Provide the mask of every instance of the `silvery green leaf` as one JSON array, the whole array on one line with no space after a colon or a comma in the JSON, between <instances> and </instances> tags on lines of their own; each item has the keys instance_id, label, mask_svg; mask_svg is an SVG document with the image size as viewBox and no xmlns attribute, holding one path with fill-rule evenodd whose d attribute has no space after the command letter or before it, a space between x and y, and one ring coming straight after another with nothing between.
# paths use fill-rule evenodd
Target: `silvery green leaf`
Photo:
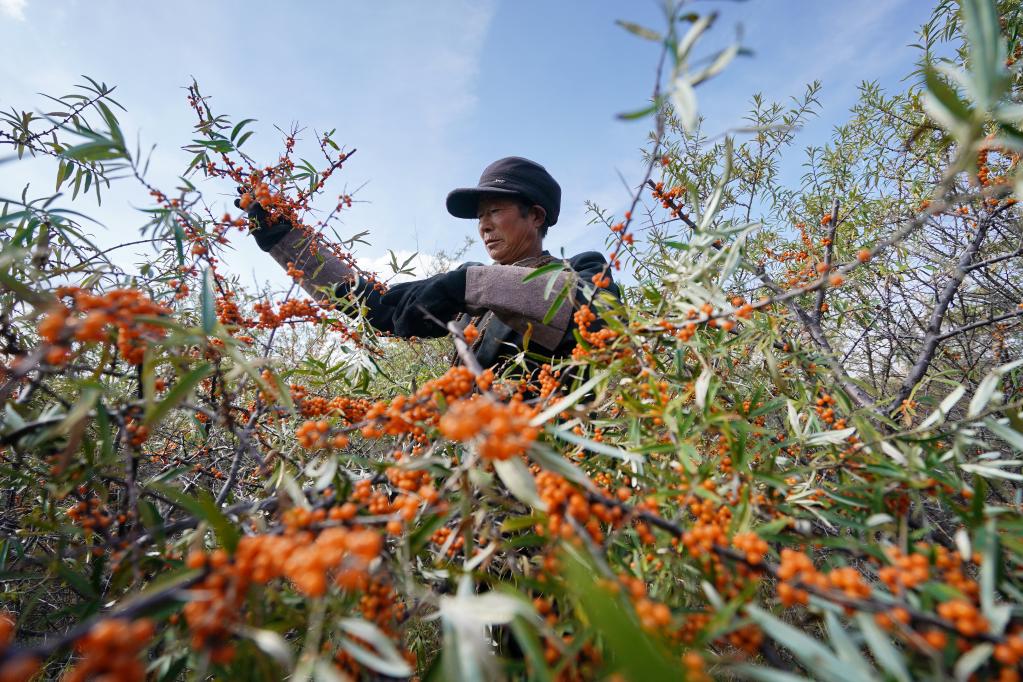
<instances>
[{"instance_id":1,"label":"silvery green leaf","mask_svg":"<svg viewBox=\"0 0 1023 682\"><path fill-rule=\"evenodd\" d=\"M758 680L762 682L809 682L808 678L803 677L790 673L767 667L747 664L743 664L728 669L741 675L740 679L745 679Z\"/></svg>"},{"instance_id":2,"label":"silvery green leaf","mask_svg":"<svg viewBox=\"0 0 1023 682\"><path fill-rule=\"evenodd\" d=\"M719 73L738 55L740 48L739 43L734 43L718 53L710 65L693 75L690 79L693 87L715 76Z\"/></svg>"},{"instance_id":3,"label":"silvery green leaf","mask_svg":"<svg viewBox=\"0 0 1023 682\"><path fill-rule=\"evenodd\" d=\"M284 638L276 631L243 626L239 630L240 634L252 640L258 648L276 661L284 668L290 670L293 664L293 658L291 649Z\"/></svg>"},{"instance_id":4,"label":"silvery green leaf","mask_svg":"<svg viewBox=\"0 0 1023 682\"><path fill-rule=\"evenodd\" d=\"M546 506L538 494L534 478L523 460L517 457L494 461L493 465L499 477L511 493L520 501L536 509L546 511Z\"/></svg>"},{"instance_id":5,"label":"silvery green leaf","mask_svg":"<svg viewBox=\"0 0 1023 682\"><path fill-rule=\"evenodd\" d=\"M893 445L887 441L882 441L881 444L882 450L890 457L899 464L906 465L907 461L903 453Z\"/></svg>"},{"instance_id":6,"label":"silvery green leaf","mask_svg":"<svg viewBox=\"0 0 1023 682\"><path fill-rule=\"evenodd\" d=\"M313 665L312 673L313 679L317 682L350 682L350 678L341 674L336 666L333 662L321 659L317 659ZM297 675L291 679L296 680Z\"/></svg>"},{"instance_id":7,"label":"silvery green leaf","mask_svg":"<svg viewBox=\"0 0 1023 682\"><path fill-rule=\"evenodd\" d=\"M983 614L987 617L990 626L989 631L994 634L1003 634L1008 624L1013 612L1013 607L1009 604L995 604Z\"/></svg>"},{"instance_id":8,"label":"silvery green leaf","mask_svg":"<svg viewBox=\"0 0 1023 682\"><path fill-rule=\"evenodd\" d=\"M923 92L921 102L926 113L940 126L946 130L961 143L968 140L971 134L971 125L961 121L934 96L929 92Z\"/></svg>"},{"instance_id":9,"label":"silvery green leaf","mask_svg":"<svg viewBox=\"0 0 1023 682\"><path fill-rule=\"evenodd\" d=\"M343 618L338 621L339 627L347 633L359 638L373 647L373 651L346 637L341 642L341 646L361 664L381 674L393 677L410 677L413 671L390 638L374 624L360 618Z\"/></svg>"},{"instance_id":10,"label":"silvery green leaf","mask_svg":"<svg viewBox=\"0 0 1023 682\"><path fill-rule=\"evenodd\" d=\"M303 492L301 487L291 475L283 470L279 482L279 488L283 488L290 498L293 503L297 506L305 509L309 509L310 505L308 500Z\"/></svg>"},{"instance_id":11,"label":"silvery green leaf","mask_svg":"<svg viewBox=\"0 0 1023 682\"><path fill-rule=\"evenodd\" d=\"M591 479L576 465L554 450L541 443L536 443L530 452L530 457L543 467L561 475L570 481L592 491L596 489Z\"/></svg>"},{"instance_id":12,"label":"silvery green leaf","mask_svg":"<svg viewBox=\"0 0 1023 682\"><path fill-rule=\"evenodd\" d=\"M873 670L847 632L836 614L831 611L825 611L825 618L829 638L838 656L845 661L855 670L856 676L863 677L867 679L871 679Z\"/></svg>"},{"instance_id":13,"label":"silvery green leaf","mask_svg":"<svg viewBox=\"0 0 1023 682\"><path fill-rule=\"evenodd\" d=\"M977 550L981 553L983 561L980 566L980 600L982 613L986 616L991 613L995 605L996 575L997 528L994 519L990 519L985 523L984 532L978 534Z\"/></svg>"},{"instance_id":14,"label":"silvery green leaf","mask_svg":"<svg viewBox=\"0 0 1023 682\"><path fill-rule=\"evenodd\" d=\"M444 626L445 649L451 657L447 663L454 668L449 673L468 679L478 680L492 679L495 669L496 662L485 627L489 625L508 623L518 615L533 620L535 614L531 607L524 602L504 594L490 592L480 595L475 594L471 576L463 573L457 592L454 596L440 596L438 614Z\"/></svg>"},{"instance_id":15,"label":"silvery green leaf","mask_svg":"<svg viewBox=\"0 0 1023 682\"><path fill-rule=\"evenodd\" d=\"M652 30L637 24L619 19L614 22L636 36L655 42L662 42L663 38L660 34Z\"/></svg>"},{"instance_id":16,"label":"silvery green leaf","mask_svg":"<svg viewBox=\"0 0 1023 682\"><path fill-rule=\"evenodd\" d=\"M207 334L212 333L216 325L217 319L212 270L208 268L204 270L201 294L201 323L203 331Z\"/></svg>"},{"instance_id":17,"label":"silvery green leaf","mask_svg":"<svg viewBox=\"0 0 1023 682\"><path fill-rule=\"evenodd\" d=\"M337 470L338 464L337 458L330 455L312 461L306 468L305 473L307 477L314 479L314 490L321 491L326 489L331 483Z\"/></svg>"},{"instance_id":18,"label":"silvery green leaf","mask_svg":"<svg viewBox=\"0 0 1023 682\"><path fill-rule=\"evenodd\" d=\"M790 429L797 438L801 437L802 433L800 426L799 417L794 401L790 399L786 400L788 419Z\"/></svg>"},{"instance_id":19,"label":"silvery green leaf","mask_svg":"<svg viewBox=\"0 0 1023 682\"><path fill-rule=\"evenodd\" d=\"M1003 103L994 110L993 114L995 118L1002 122L1012 125L1018 125L1023 118L1023 104Z\"/></svg>"},{"instance_id":20,"label":"silvery green leaf","mask_svg":"<svg viewBox=\"0 0 1023 682\"><path fill-rule=\"evenodd\" d=\"M984 422L988 429L1011 446L1022 452L1023 452L1023 435L1008 425L1007 420L999 419L989 419Z\"/></svg>"},{"instance_id":21,"label":"silvery green leaf","mask_svg":"<svg viewBox=\"0 0 1023 682\"><path fill-rule=\"evenodd\" d=\"M705 231L710 228L717 213L724 194L724 190L730 178L733 153L733 142L731 136L725 138L725 143L722 157L724 166L713 191L703 207L698 226L700 231Z\"/></svg>"},{"instance_id":22,"label":"silvery green leaf","mask_svg":"<svg viewBox=\"0 0 1023 682\"><path fill-rule=\"evenodd\" d=\"M964 528L959 528L953 536L954 542L962 560L967 562L971 560L972 554L972 545L968 531Z\"/></svg>"},{"instance_id":23,"label":"silvery green leaf","mask_svg":"<svg viewBox=\"0 0 1023 682\"><path fill-rule=\"evenodd\" d=\"M953 672L956 682L967 682L975 671L989 659L994 650L994 646L990 643L984 643L976 646L959 658L954 667Z\"/></svg>"},{"instance_id":24,"label":"silvery green leaf","mask_svg":"<svg viewBox=\"0 0 1023 682\"><path fill-rule=\"evenodd\" d=\"M694 401L699 410L703 411L706 407L706 400L710 385L711 380L713 376L713 372L708 365L704 365L700 375L695 383L694 390Z\"/></svg>"},{"instance_id":25,"label":"silvery green leaf","mask_svg":"<svg viewBox=\"0 0 1023 682\"><path fill-rule=\"evenodd\" d=\"M674 110L686 132L692 132L696 127L698 120L698 105L695 91L685 76L681 75L672 82L670 96Z\"/></svg>"},{"instance_id":26,"label":"silvery green leaf","mask_svg":"<svg viewBox=\"0 0 1023 682\"><path fill-rule=\"evenodd\" d=\"M643 457L635 453L603 443L597 442L577 435L569 430L558 428L548 428L548 433L556 437L597 453L606 455L632 463L643 463Z\"/></svg>"},{"instance_id":27,"label":"silvery green leaf","mask_svg":"<svg viewBox=\"0 0 1023 682\"><path fill-rule=\"evenodd\" d=\"M761 627L762 631L784 646L810 670L822 679L837 682L849 682L850 667L819 641L776 617L767 611L755 605L751 605L746 607L746 613Z\"/></svg>"},{"instance_id":28,"label":"silvery green leaf","mask_svg":"<svg viewBox=\"0 0 1023 682\"><path fill-rule=\"evenodd\" d=\"M903 657L891 643L889 636L880 629L870 614L860 612L856 616L857 622L868 646L879 665L900 682L910 682L911 678L905 664Z\"/></svg>"},{"instance_id":29,"label":"silvery green leaf","mask_svg":"<svg viewBox=\"0 0 1023 682\"><path fill-rule=\"evenodd\" d=\"M993 372L984 377L978 386L977 390L969 404L966 416L969 419L973 418L980 414L987 406L997 387L1001 377L996 373Z\"/></svg>"},{"instance_id":30,"label":"silvery green leaf","mask_svg":"<svg viewBox=\"0 0 1023 682\"><path fill-rule=\"evenodd\" d=\"M714 586L708 581L701 581L701 587L707 597L708 601L715 610L719 610L725 608L725 603L724 601Z\"/></svg>"},{"instance_id":31,"label":"silvery green leaf","mask_svg":"<svg viewBox=\"0 0 1023 682\"><path fill-rule=\"evenodd\" d=\"M979 464L961 464L960 468L971 473L974 473L985 478L992 478L1019 481L1023 481L1023 474L1014 473L1000 469Z\"/></svg>"},{"instance_id":32,"label":"silvery green leaf","mask_svg":"<svg viewBox=\"0 0 1023 682\"><path fill-rule=\"evenodd\" d=\"M839 444L845 442L855 431L855 427L851 427L843 429L815 433L808 436L805 442L807 446L813 446L829 444Z\"/></svg>"},{"instance_id":33,"label":"silvery green leaf","mask_svg":"<svg viewBox=\"0 0 1023 682\"><path fill-rule=\"evenodd\" d=\"M966 391L966 387L960 384L943 399L936 410L934 410L919 426L920 429L926 429L943 422L952 408L962 397Z\"/></svg>"},{"instance_id":34,"label":"silvery green leaf","mask_svg":"<svg viewBox=\"0 0 1023 682\"><path fill-rule=\"evenodd\" d=\"M865 524L868 527L873 527L893 522L895 519L888 514L882 513L872 515L866 519Z\"/></svg>"},{"instance_id":35,"label":"silvery green leaf","mask_svg":"<svg viewBox=\"0 0 1023 682\"><path fill-rule=\"evenodd\" d=\"M480 551L476 552L469 561L465 562L463 569L464 571L469 572L473 571L496 551L498 544L495 542L491 542L488 546Z\"/></svg>"},{"instance_id":36,"label":"silvery green leaf","mask_svg":"<svg viewBox=\"0 0 1023 682\"><path fill-rule=\"evenodd\" d=\"M699 38L710 26L714 19L714 14L707 14L699 17L695 20L686 34L678 44L675 55L677 63L681 63L686 60L691 49Z\"/></svg>"},{"instance_id":37,"label":"silvery green leaf","mask_svg":"<svg viewBox=\"0 0 1023 682\"><path fill-rule=\"evenodd\" d=\"M580 400L591 390L608 377L609 371L605 370L597 373L573 392L558 401L533 418L530 422L530 426L539 426L576 404Z\"/></svg>"},{"instance_id":38,"label":"silvery green leaf","mask_svg":"<svg viewBox=\"0 0 1023 682\"><path fill-rule=\"evenodd\" d=\"M987 110L999 99L1006 84L1004 61L1005 57L1005 45L1000 29L998 16L995 3L990 0L961 0L960 4L970 57L969 60L972 79L977 85L979 103Z\"/></svg>"}]
</instances>

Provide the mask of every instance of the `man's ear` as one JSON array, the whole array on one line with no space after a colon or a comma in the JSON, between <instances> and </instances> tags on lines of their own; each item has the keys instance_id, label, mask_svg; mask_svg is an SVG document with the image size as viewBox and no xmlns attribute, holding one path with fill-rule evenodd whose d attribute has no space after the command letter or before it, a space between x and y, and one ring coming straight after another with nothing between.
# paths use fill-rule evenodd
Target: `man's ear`
<instances>
[{"instance_id":1,"label":"man's ear","mask_svg":"<svg viewBox=\"0 0 1023 682\"><path fill-rule=\"evenodd\" d=\"M541 206L535 203L530 209L530 216L535 222L535 228L540 231L546 219L546 210Z\"/></svg>"}]
</instances>

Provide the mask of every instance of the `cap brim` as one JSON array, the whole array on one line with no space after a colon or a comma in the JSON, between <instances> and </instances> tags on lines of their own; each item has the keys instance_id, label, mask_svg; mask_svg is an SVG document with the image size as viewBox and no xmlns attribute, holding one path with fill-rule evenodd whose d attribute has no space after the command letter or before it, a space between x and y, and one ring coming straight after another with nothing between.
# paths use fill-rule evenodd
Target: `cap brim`
<instances>
[{"instance_id":1,"label":"cap brim","mask_svg":"<svg viewBox=\"0 0 1023 682\"><path fill-rule=\"evenodd\" d=\"M478 219L478 206L481 195L498 195L521 196L521 192L514 190L502 188L477 187L475 188L459 188L450 192L446 200L446 206L449 213L455 217L466 219Z\"/></svg>"}]
</instances>

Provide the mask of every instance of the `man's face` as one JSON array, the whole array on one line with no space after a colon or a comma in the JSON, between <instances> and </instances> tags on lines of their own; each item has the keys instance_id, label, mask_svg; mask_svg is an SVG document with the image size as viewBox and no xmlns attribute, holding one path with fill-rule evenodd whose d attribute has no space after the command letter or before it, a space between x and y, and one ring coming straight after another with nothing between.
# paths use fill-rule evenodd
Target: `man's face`
<instances>
[{"instance_id":1,"label":"man's face","mask_svg":"<svg viewBox=\"0 0 1023 682\"><path fill-rule=\"evenodd\" d=\"M479 232L489 256L498 264L512 264L524 258L542 253L542 244L539 229L544 219L543 210L536 208L530 209L523 218L519 202L513 198L483 195L478 204Z\"/></svg>"}]
</instances>

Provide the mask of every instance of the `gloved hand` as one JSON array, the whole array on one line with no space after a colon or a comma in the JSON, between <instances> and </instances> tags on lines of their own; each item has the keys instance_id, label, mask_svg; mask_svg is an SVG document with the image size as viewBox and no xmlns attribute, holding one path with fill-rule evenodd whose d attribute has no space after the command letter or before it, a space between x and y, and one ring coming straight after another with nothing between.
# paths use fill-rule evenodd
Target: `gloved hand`
<instances>
[{"instance_id":1,"label":"gloved hand","mask_svg":"<svg viewBox=\"0 0 1023 682\"><path fill-rule=\"evenodd\" d=\"M436 336L440 333L446 333L446 329L443 325L465 311L466 267L436 276L420 282L410 282L393 286L381 299L382 306L393 310L393 333L399 336Z\"/></svg>"},{"instance_id":2,"label":"gloved hand","mask_svg":"<svg viewBox=\"0 0 1023 682\"><path fill-rule=\"evenodd\" d=\"M269 221L269 213L257 202L253 200L247 208L247 213L250 219L257 227L251 233L255 238L261 250L268 253L289 232L293 229L293 225L287 220L279 217L272 225ZM234 201L235 206L240 208L240 199Z\"/></svg>"}]
</instances>

